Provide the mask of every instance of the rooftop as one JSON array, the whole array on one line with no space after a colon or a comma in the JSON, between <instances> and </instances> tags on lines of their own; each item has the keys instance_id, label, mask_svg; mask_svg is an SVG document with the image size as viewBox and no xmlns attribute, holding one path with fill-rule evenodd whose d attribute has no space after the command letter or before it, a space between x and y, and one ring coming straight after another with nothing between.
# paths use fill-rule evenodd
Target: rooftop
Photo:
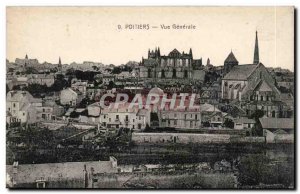
<instances>
[{"instance_id":1,"label":"rooftop","mask_svg":"<svg viewBox=\"0 0 300 194\"><path fill-rule=\"evenodd\" d=\"M294 119L292 118L260 118L259 120L262 126L262 128L267 129L294 129Z\"/></svg>"},{"instance_id":2,"label":"rooftop","mask_svg":"<svg viewBox=\"0 0 300 194\"><path fill-rule=\"evenodd\" d=\"M247 80L247 79L257 67L259 65L252 64L249 64L245 65L238 65L233 67L230 72L227 73L223 79L224 80Z\"/></svg>"}]
</instances>

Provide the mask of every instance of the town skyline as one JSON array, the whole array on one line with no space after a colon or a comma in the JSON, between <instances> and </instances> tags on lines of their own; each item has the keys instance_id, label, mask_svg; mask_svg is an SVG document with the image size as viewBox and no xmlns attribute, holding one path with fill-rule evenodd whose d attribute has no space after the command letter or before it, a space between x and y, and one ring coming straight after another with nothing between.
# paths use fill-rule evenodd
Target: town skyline
<instances>
[{"instance_id":1,"label":"town skyline","mask_svg":"<svg viewBox=\"0 0 300 194\"><path fill-rule=\"evenodd\" d=\"M131 8L114 9L108 8L88 8L80 9L67 7L63 8L47 8L46 13L43 7L36 7L18 8L10 7L6 9L8 14L7 21L8 34L7 43L7 59L11 61L27 53L30 58L35 58L52 63L57 63L59 55L63 62L69 64L73 62L93 61L108 64L120 65L130 61L141 61L142 57L146 58L148 49L154 49L159 46L162 53L166 54L175 48L187 52L192 47L194 58L202 58L204 65L208 57L214 66L221 66L228 55L232 50L240 64L252 64L256 29L258 34L261 62L267 67L280 67L294 71L293 15L289 7L268 8L264 7L258 9L250 8L242 8L237 11L233 8L226 7L221 9L215 7L207 8L183 8L190 13L182 17L171 18L172 13L181 11L176 8L159 8L159 10L148 8L135 9ZM152 25L179 23L178 24L192 23L196 25L196 30L163 30L159 29L141 30L117 30L117 25L127 23L146 23ZM115 12L131 12L126 18L120 18ZM156 11L165 11L163 19L157 20ZM207 18L216 18L209 22L204 19ZM110 16L110 24L104 21ZM21 35L16 34L22 29ZM238 13L240 19L236 18ZM194 14L199 14L196 18Z\"/></svg>"}]
</instances>

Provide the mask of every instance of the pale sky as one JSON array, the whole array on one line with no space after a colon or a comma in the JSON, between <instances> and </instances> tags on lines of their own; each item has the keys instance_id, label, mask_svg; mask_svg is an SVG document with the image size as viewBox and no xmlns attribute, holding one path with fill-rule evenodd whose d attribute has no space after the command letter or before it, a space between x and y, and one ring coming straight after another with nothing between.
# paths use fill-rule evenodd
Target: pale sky
<instances>
[{"instance_id":1,"label":"pale sky","mask_svg":"<svg viewBox=\"0 0 300 194\"><path fill-rule=\"evenodd\" d=\"M36 58L41 62L58 63L59 55L64 63L91 61L119 65L131 60L138 61L147 57L148 48L153 49L159 45L161 53L166 55L176 47L180 52L188 52L192 47L194 58L202 58L205 64L208 57L213 65L223 65L225 59L232 50L240 64L248 64L253 62L253 57L256 29L258 32L260 61L267 67L280 67L294 70L294 7L288 7L132 7L56 7L7 7L7 59L13 61L17 58L24 58L26 52L30 58ZM196 30L164 30L160 29L161 24L169 25L176 24L192 24L196 26ZM149 30L118 30L117 26L127 24L150 24ZM156 25L158 28L150 28Z\"/></svg>"}]
</instances>

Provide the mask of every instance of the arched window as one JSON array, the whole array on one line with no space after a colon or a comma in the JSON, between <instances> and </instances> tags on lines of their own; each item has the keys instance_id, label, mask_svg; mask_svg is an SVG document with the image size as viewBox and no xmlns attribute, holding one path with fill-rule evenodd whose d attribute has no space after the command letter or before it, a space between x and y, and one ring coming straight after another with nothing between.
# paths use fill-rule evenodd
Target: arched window
<instances>
[{"instance_id":1,"label":"arched window","mask_svg":"<svg viewBox=\"0 0 300 194\"><path fill-rule=\"evenodd\" d=\"M272 111L272 116L274 119L275 115L275 111Z\"/></svg>"},{"instance_id":2,"label":"arched window","mask_svg":"<svg viewBox=\"0 0 300 194\"><path fill-rule=\"evenodd\" d=\"M184 78L188 78L188 71L186 70L184 70Z\"/></svg>"},{"instance_id":3,"label":"arched window","mask_svg":"<svg viewBox=\"0 0 300 194\"><path fill-rule=\"evenodd\" d=\"M171 77L176 78L176 69L173 69L173 76Z\"/></svg>"},{"instance_id":4,"label":"arched window","mask_svg":"<svg viewBox=\"0 0 300 194\"><path fill-rule=\"evenodd\" d=\"M161 72L161 78L165 78L165 71L164 68Z\"/></svg>"}]
</instances>

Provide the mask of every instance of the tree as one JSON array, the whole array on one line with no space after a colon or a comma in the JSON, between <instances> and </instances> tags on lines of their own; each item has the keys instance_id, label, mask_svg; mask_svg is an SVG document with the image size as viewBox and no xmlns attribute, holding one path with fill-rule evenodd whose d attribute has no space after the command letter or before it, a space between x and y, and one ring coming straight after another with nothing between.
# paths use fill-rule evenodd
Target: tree
<instances>
[{"instance_id":1,"label":"tree","mask_svg":"<svg viewBox=\"0 0 300 194\"><path fill-rule=\"evenodd\" d=\"M107 87L108 91L109 90L116 87L114 82L112 81L110 81Z\"/></svg>"},{"instance_id":2,"label":"tree","mask_svg":"<svg viewBox=\"0 0 300 194\"><path fill-rule=\"evenodd\" d=\"M122 71L121 67L117 66L118 67L114 67L111 73L114 74L120 74Z\"/></svg>"},{"instance_id":3,"label":"tree","mask_svg":"<svg viewBox=\"0 0 300 194\"><path fill-rule=\"evenodd\" d=\"M256 124L254 128L252 130L253 135L258 136L262 136L263 134L263 132L259 119L260 118L264 116L264 111L260 110L257 110L249 117L255 120Z\"/></svg>"},{"instance_id":4,"label":"tree","mask_svg":"<svg viewBox=\"0 0 300 194\"><path fill-rule=\"evenodd\" d=\"M226 118L224 124L225 127L233 129L234 127L234 122L230 119Z\"/></svg>"},{"instance_id":5,"label":"tree","mask_svg":"<svg viewBox=\"0 0 300 194\"><path fill-rule=\"evenodd\" d=\"M210 123L207 121L206 121L202 123L203 127L210 127Z\"/></svg>"},{"instance_id":6,"label":"tree","mask_svg":"<svg viewBox=\"0 0 300 194\"><path fill-rule=\"evenodd\" d=\"M237 167L239 168L238 181L243 185L257 185L260 183L270 184L274 184L278 183L278 181L276 177L277 175L273 172L278 170L279 169L274 169L269 165L270 163L270 159L266 156L262 154L254 154L252 155L244 156L242 157L240 162Z\"/></svg>"},{"instance_id":7,"label":"tree","mask_svg":"<svg viewBox=\"0 0 300 194\"><path fill-rule=\"evenodd\" d=\"M255 112L249 117L256 120L256 121L260 120L258 119L264 116L264 111L262 110L255 110Z\"/></svg>"}]
</instances>

